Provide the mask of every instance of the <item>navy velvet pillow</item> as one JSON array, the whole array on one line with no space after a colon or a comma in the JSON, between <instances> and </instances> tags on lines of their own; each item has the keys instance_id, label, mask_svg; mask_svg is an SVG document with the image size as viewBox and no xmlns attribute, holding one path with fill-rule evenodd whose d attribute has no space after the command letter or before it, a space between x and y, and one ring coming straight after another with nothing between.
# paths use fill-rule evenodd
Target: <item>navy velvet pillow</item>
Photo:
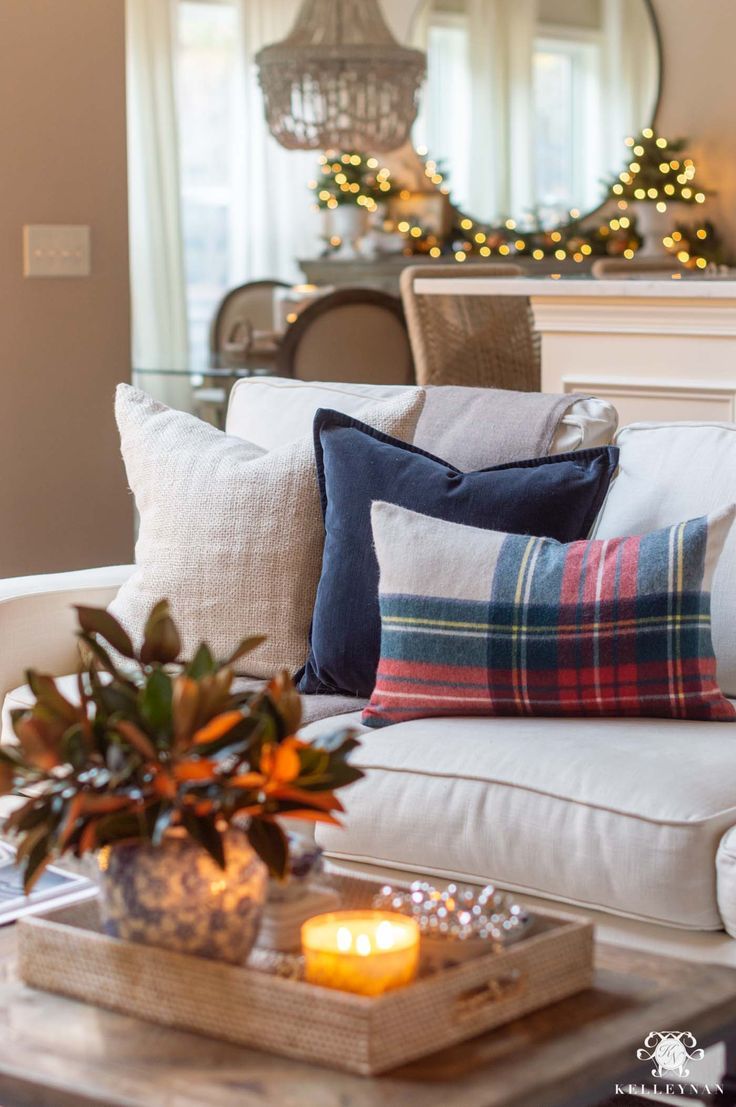
<instances>
[{"instance_id":1,"label":"navy velvet pillow","mask_svg":"<svg viewBox=\"0 0 736 1107\"><path fill-rule=\"evenodd\" d=\"M326 531L322 570L311 627L309 658L297 678L302 693L338 693L367 698L373 691L380 650L379 571L372 541L370 513L372 501L380 500L438 518L475 527L553 538L564 543L587 538L618 462L618 448L605 447L523 461L465 473L414 446L393 439L347 415L320 408L314 422L316 462Z\"/></svg>"}]
</instances>

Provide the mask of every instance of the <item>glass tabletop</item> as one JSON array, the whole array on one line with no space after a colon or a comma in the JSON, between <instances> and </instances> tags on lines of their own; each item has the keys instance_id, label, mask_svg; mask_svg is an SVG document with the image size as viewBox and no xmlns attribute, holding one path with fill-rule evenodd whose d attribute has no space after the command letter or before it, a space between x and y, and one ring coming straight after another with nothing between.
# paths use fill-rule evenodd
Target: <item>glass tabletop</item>
<instances>
[{"instance_id":1,"label":"glass tabletop","mask_svg":"<svg viewBox=\"0 0 736 1107\"><path fill-rule=\"evenodd\" d=\"M274 363L259 362L245 365L228 365L216 359L211 362L207 361L197 362L178 367L168 366L133 366L133 376L146 377L176 377L199 381L206 377L216 380L234 381L238 379L256 376L269 376L278 375Z\"/></svg>"},{"instance_id":2,"label":"glass tabletop","mask_svg":"<svg viewBox=\"0 0 736 1107\"><path fill-rule=\"evenodd\" d=\"M276 360L270 351L265 352L254 350L250 353L242 353L238 356L216 353L207 353L184 362L174 359L154 365L142 363L133 366L133 376L178 376L198 383L205 377L209 377L213 381L237 381L246 376L277 376Z\"/></svg>"}]
</instances>

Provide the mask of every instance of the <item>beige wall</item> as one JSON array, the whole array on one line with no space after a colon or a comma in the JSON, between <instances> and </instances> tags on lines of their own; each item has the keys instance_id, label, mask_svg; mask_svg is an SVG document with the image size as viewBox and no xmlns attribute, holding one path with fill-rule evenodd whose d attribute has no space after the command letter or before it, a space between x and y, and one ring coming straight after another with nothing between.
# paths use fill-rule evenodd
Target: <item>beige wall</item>
<instances>
[{"instance_id":1,"label":"beige wall","mask_svg":"<svg viewBox=\"0 0 736 1107\"><path fill-rule=\"evenodd\" d=\"M709 199L705 210L727 239L732 252L736 254L736 70L733 45L736 40L736 2L732 0L653 0L662 35L665 61L663 94L657 121L659 130L668 137L684 136L690 139L689 148L698 169L699 181L717 191L718 195Z\"/></svg>"},{"instance_id":2,"label":"beige wall","mask_svg":"<svg viewBox=\"0 0 736 1107\"><path fill-rule=\"evenodd\" d=\"M132 518L111 410L115 383L130 375L125 139L124 0L0 0L0 577L126 561L131 553ZM92 225L93 277L86 279L24 279L22 275L22 226L26 223L76 223Z\"/></svg>"},{"instance_id":3,"label":"beige wall","mask_svg":"<svg viewBox=\"0 0 736 1107\"><path fill-rule=\"evenodd\" d=\"M131 506L125 488L112 415L114 383L130 376L124 98L124 0L0 0L0 519L0 576L125 561L131 554ZM665 78L658 124L666 134L689 136L705 182L719 190L708 206L736 252L736 67L733 63L736 16L735 0L654 0L664 40ZM93 276L89 279L25 280L21 274L21 226L29 222L89 223L93 233ZM405 36L413 4L409 0L383 0L398 35Z\"/></svg>"}]
</instances>

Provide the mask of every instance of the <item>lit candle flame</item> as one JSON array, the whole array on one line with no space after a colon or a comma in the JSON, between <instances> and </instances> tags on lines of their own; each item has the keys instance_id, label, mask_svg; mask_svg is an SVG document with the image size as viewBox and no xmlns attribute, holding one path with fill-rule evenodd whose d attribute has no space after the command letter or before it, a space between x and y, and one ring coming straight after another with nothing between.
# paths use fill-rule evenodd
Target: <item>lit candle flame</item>
<instances>
[{"instance_id":1,"label":"lit candle flame","mask_svg":"<svg viewBox=\"0 0 736 1107\"><path fill-rule=\"evenodd\" d=\"M372 952L370 937L365 933L357 935L355 943L356 952L361 956L368 956Z\"/></svg>"},{"instance_id":2,"label":"lit candle flame","mask_svg":"<svg viewBox=\"0 0 736 1107\"><path fill-rule=\"evenodd\" d=\"M337 931L336 938L337 949L341 952L347 952L351 949L352 943L352 936L350 930L346 927L339 927Z\"/></svg>"}]
</instances>

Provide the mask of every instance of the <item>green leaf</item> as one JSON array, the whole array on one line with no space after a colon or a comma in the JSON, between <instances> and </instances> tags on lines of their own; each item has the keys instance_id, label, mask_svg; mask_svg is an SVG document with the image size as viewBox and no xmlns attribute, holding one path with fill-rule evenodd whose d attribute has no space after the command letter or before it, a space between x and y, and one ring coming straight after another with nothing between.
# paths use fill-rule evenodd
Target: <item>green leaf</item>
<instances>
[{"instance_id":1,"label":"green leaf","mask_svg":"<svg viewBox=\"0 0 736 1107\"><path fill-rule=\"evenodd\" d=\"M16 856L16 862L19 866L31 855L37 843L42 840L48 842L50 831L46 816L39 823L25 833L18 846ZM48 812L44 814L47 816Z\"/></svg>"},{"instance_id":2,"label":"green leaf","mask_svg":"<svg viewBox=\"0 0 736 1107\"><path fill-rule=\"evenodd\" d=\"M134 723L121 717L111 724L120 738L140 756L147 761L156 761L157 757L156 749L148 735ZM120 763L120 770L124 768L124 763Z\"/></svg>"},{"instance_id":3,"label":"green leaf","mask_svg":"<svg viewBox=\"0 0 736 1107\"><path fill-rule=\"evenodd\" d=\"M83 728L81 724L78 723L66 731L63 737L61 747L62 757L78 772L85 768L87 761L87 745Z\"/></svg>"},{"instance_id":4,"label":"green leaf","mask_svg":"<svg viewBox=\"0 0 736 1107\"><path fill-rule=\"evenodd\" d=\"M131 812L124 812L111 814L100 819L96 825L98 845L110 844L126 840L139 840L149 838L151 832L146 819L144 815L139 816Z\"/></svg>"},{"instance_id":5,"label":"green leaf","mask_svg":"<svg viewBox=\"0 0 736 1107\"><path fill-rule=\"evenodd\" d=\"M70 724L76 722L79 717L79 710L67 700L58 689L53 678L30 669L26 674L27 681L39 705L47 710L52 716Z\"/></svg>"},{"instance_id":6,"label":"green leaf","mask_svg":"<svg viewBox=\"0 0 736 1107\"><path fill-rule=\"evenodd\" d=\"M217 829L214 815L199 817L185 809L182 813L182 822L190 836L202 846L220 868L224 870L226 866L223 841L220 833Z\"/></svg>"},{"instance_id":7,"label":"green leaf","mask_svg":"<svg viewBox=\"0 0 736 1107\"><path fill-rule=\"evenodd\" d=\"M172 698L173 694L172 681L168 674L161 669L154 669L147 678L146 683L139 696L140 711L143 718L154 731L159 734L170 731L172 723Z\"/></svg>"},{"instance_id":8,"label":"green leaf","mask_svg":"<svg viewBox=\"0 0 736 1107\"><path fill-rule=\"evenodd\" d=\"M311 743L305 748L299 749L299 755L301 767L300 778L318 776L322 776L329 768L331 756L327 751L320 749Z\"/></svg>"},{"instance_id":9,"label":"green leaf","mask_svg":"<svg viewBox=\"0 0 736 1107\"><path fill-rule=\"evenodd\" d=\"M102 708L107 715L118 714L129 720L134 721L138 719L138 690L132 685L122 684L115 682L96 686L93 693L93 698L96 705Z\"/></svg>"},{"instance_id":10,"label":"green leaf","mask_svg":"<svg viewBox=\"0 0 736 1107\"><path fill-rule=\"evenodd\" d=\"M327 790L334 791L363 778L365 774L361 769L346 762L332 763L322 775L312 780L308 778L300 781L300 788L305 791L321 792Z\"/></svg>"},{"instance_id":11,"label":"green leaf","mask_svg":"<svg viewBox=\"0 0 736 1107\"><path fill-rule=\"evenodd\" d=\"M51 860L49 849L50 839L48 835L38 839L30 852L24 874L24 891L27 896L35 883Z\"/></svg>"},{"instance_id":12,"label":"green leaf","mask_svg":"<svg viewBox=\"0 0 736 1107\"><path fill-rule=\"evenodd\" d=\"M245 716L241 721L232 726L224 735L209 742L202 742L197 744L197 752L201 757L216 758L221 755L225 757L242 758L247 754L250 748L254 729L257 725L257 720Z\"/></svg>"},{"instance_id":13,"label":"green leaf","mask_svg":"<svg viewBox=\"0 0 736 1107\"><path fill-rule=\"evenodd\" d=\"M37 798L33 798L9 816L5 824L5 828L15 830L20 833L24 833L33 829L46 821L49 816L49 804L45 801Z\"/></svg>"},{"instance_id":14,"label":"green leaf","mask_svg":"<svg viewBox=\"0 0 736 1107\"><path fill-rule=\"evenodd\" d=\"M254 650L264 642L266 641L266 636L262 635L257 635L244 638L232 652L223 664L231 665Z\"/></svg>"},{"instance_id":15,"label":"green leaf","mask_svg":"<svg viewBox=\"0 0 736 1107\"><path fill-rule=\"evenodd\" d=\"M253 817L247 829L247 835L251 845L261 859L268 866L270 873L279 879L284 879L288 869L288 842L285 835L276 822Z\"/></svg>"},{"instance_id":16,"label":"green leaf","mask_svg":"<svg viewBox=\"0 0 736 1107\"><path fill-rule=\"evenodd\" d=\"M94 656L100 668L109 673L114 677L121 679L121 675L111 658L108 652L94 636L80 631L78 638Z\"/></svg>"},{"instance_id":17,"label":"green leaf","mask_svg":"<svg viewBox=\"0 0 736 1107\"><path fill-rule=\"evenodd\" d=\"M196 680L200 679L204 676L215 672L217 667L210 651L206 644L202 643L197 650L194 657L187 667L186 671L186 675Z\"/></svg>"},{"instance_id":18,"label":"green leaf","mask_svg":"<svg viewBox=\"0 0 736 1107\"><path fill-rule=\"evenodd\" d=\"M116 650L131 660L135 660L135 651L130 637L120 624L106 609L81 606L76 606L78 621L81 629L88 635L98 635Z\"/></svg>"},{"instance_id":19,"label":"green leaf","mask_svg":"<svg viewBox=\"0 0 736 1107\"><path fill-rule=\"evenodd\" d=\"M176 627L171 617L168 601L163 599L152 608L144 629L143 642L140 653L140 659L145 664L159 663L166 664L173 662L177 659L181 650L181 641Z\"/></svg>"},{"instance_id":20,"label":"green leaf","mask_svg":"<svg viewBox=\"0 0 736 1107\"><path fill-rule=\"evenodd\" d=\"M270 700L266 698L258 706L257 710L252 710L253 716L257 721L257 725L252 736L253 752L260 751L260 747L266 743L278 743L286 737L280 716L276 713Z\"/></svg>"}]
</instances>

